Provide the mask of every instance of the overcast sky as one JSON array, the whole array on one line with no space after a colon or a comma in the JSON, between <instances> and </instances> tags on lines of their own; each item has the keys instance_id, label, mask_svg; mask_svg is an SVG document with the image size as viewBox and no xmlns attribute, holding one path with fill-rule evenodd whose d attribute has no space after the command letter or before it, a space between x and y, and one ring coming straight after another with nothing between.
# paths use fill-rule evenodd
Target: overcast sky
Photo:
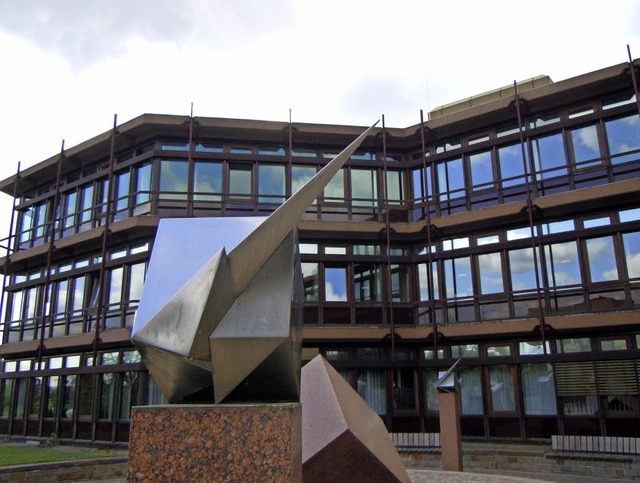
<instances>
[{"instance_id":1,"label":"overcast sky","mask_svg":"<svg viewBox=\"0 0 640 483\"><path fill-rule=\"evenodd\" d=\"M287 121L290 107L294 121L368 125L384 113L387 126L402 127L418 123L420 108L426 112L440 105L544 73L556 81L626 61L628 43L634 58L640 57L640 1L540 0L534 2L498 1L357 0L0 0L0 133L2 143L0 179L13 175L20 160L24 169L59 152L62 138L68 148L111 128L115 113L120 124L143 113L188 114L193 101L195 115ZM10 206L8 196L0 194L0 234L5 235Z\"/></svg>"}]
</instances>

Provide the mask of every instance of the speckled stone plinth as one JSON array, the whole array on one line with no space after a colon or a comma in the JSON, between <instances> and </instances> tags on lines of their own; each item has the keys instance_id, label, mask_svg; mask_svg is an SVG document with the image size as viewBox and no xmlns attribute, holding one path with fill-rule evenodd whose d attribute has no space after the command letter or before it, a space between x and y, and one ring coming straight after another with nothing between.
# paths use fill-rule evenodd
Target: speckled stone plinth
<instances>
[{"instance_id":1,"label":"speckled stone plinth","mask_svg":"<svg viewBox=\"0 0 640 483\"><path fill-rule=\"evenodd\" d=\"M260 481L297 482L301 480L301 408L299 403L231 405L173 405L136 407L132 409L129 446L128 481L186 481L190 482L201 481L229 482L234 481Z\"/></svg>"}]
</instances>

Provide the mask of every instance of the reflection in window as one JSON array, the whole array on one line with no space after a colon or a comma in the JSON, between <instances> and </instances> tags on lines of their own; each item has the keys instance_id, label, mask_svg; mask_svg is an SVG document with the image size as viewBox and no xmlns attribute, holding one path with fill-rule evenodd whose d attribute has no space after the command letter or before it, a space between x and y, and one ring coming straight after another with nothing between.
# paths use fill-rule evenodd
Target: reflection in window
<instances>
[{"instance_id":1,"label":"reflection in window","mask_svg":"<svg viewBox=\"0 0 640 483\"><path fill-rule=\"evenodd\" d=\"M637 159L640 155L636 153L631 155L621 156L620 155L629 151L640 149L640 115L634 115L627 117L613 120L605 123L605 127L609 146L609 152L612 157L611 162L614 164L621 163Z\"/></svg>"},{"instance_id":2,"label":"reflection in window","mask_svg":"<svg viewBox=\"0 0 640 483\"><path fill-rule=\"evenodd\" d=\"M296 192L306 184L316 173L316 168L313 166L297 166L293 165L291 169L291 173L292 193Z\"/></svg>"},{"instance_id":3,"label":"reflection in window","mask_svg":"<svg viewBox=\"0 0 640 483\"><path fill-rule=\"evenodd\" d=\"M346 267L325 267L325 301L347 301L347 284Z\"/></svg>"},{"instance_id":4,"label":"reflection in window","mask_svg":"<svg viewBox=\"0 0 640 483\"><path fill-rule=\"evenodd\" d=\"M394 383L395 409L400 410L416 410L415 385L414 369L394 369Z\"/></svg>"},{"instance_id":5,"label":"reflection in window","mask_svg":"<svg viewBox=\"0 0 640 483\"><path fill-rule=\"evenodd\" d=\"M169 160L162 160L160 168L160 195L162 199L173 200L185 200L188 186L188 165L187 161Z\"/></svg>"},{"instance_id":6,"label":"reflection in window","mask_svg":"<svg viewBox=\"0 0 640 483\"><path fill-rule=\"evenodd\" d=\"M547 179L564 175L567 173L565 152L561 133L549 136L531 140L531 144L533 151L533 157L536 171L539 173L539 179Z\"/></svg>"},{"instance_id":7,"label":"reflection in window","mask_svg":"<svg viewBox=\"0 0 640 483\"><path fill-rule=\"evenodd\" d=\"M120 405L118 418L122 420L126 420L130 419L131 407L140 404L139 397L139 386L140 372L124 372L122 375L122 379L120 391Z\"/></svg>"},{"instance_id":8,"label":"reflection in window","mask_svg":"<svg viewBox=\"0 0 640 483\"><path fill-rule=\"evenodd\" d=\"M391 264L391 286L393 301L410 301L408 266L406 265Z\"/></svg>"},{"instance_id":9,"label":"reflection in window","mask_svg":"<svg viewBox=\"0 0 640 483\"><path fill-rule=\"evenodd\" d=\"M633 232L631 233L626 233L622 235L624 247L627 269L629 278L633 278L640 277L640 232Z\"/></svg>"},{"instance_id":10,"label":"reflection in window","mask_svg":"<svg viewBox=\"0 0 640 483\"><path fill-rule=\"evenodd\" d=\"M377 180L376 178L377 172L374 170L352 169L351 174L351 197L353 206L375 206L377 199Z\"/></svg>"},{"instance_id":11,"label":"reflection in window","mask_svg":"<svg viewBox=\"0 0 640 483\"><path fill-rule=\"evenodd\" d=\"M113 416L113 409L115 394L115 373L104 373L101 378L100 401L98 417L101 419L111 419Z\"/></svg>"},{"instance_id":12,"label":"reflection in window","mask_svg":"<svg viewBox=\"0 0 640 483\"><path fill-rule=\"evenodd\" d=\"M595 415L598 411L598 404L596 396L570 396L568 397L562 397L563 414L567 415Z\"/></svg>"},{"instance_id":13,"label":"reflection in window","mask_svg":"<svg viewBox=\"0 0 640 483\"><path fill-rule=\"evenodd\" d=\"M194 165L194 200L199 201L219 201L222 190L222 164L217 162L196 162Z\"/></svg>"},{"instance_id":14,"label":"reflection in window","mask_svg":"<svg viewBox=\"0 0 640 483\"><path fill-rule=\"evenodd\" d=\"M456 159L441 163L437 165L438 181L440 196L440 200L444 201L465 196L465 187L462 158Z\"/></svg>"},{"instance_id":15,"label":"reflection in window","mask_svg":"<svg viewBox=\"0 0 640 483\"><path fill-rule=\"evenodd\" d=\"M300 265L302 265L303 280L304 292L304 301L318 301L318 263L313 263L305 262Z\"/></svg>"},{"instance_id":16,"label":"reflection in window","mask_svg":"<svg viewBox=\"0 0 640 483\"><path fill-rule=\"evenodd\" d=\"M478 261L480 278L481 294L487 294L500 293L504 292L504 287L502 273L502 258L500 253L482 254L478 256Z\"/></svg>"},{"instance_id":17,"label":"reflection in window","mask_svg":"<svg viewBox=\"0 0 640 483\"><path fill-rule=\"evenodd\" d=\"M468 415L482 415L483 413L481 376L479 367L465 367L458 370L458 381L460 398L461 414Z\"/></svg>"},{"instance_id":18,"label":"reflection in window","mask_svg":"<svg viewBox=\"0 0 640 483\"><path fill-rule=\"evenodd\" d=\"M616 262L613 237L603 237L586 240L586 244L591 278L591 282L598 282L618 279L618 272Z\"/></svg>"},{"instance_id":19,"label":"reflection in window","mask_svg":"<svg viewBox=\"0 0 640 483\"><path fill-rule=\"evenodd\" d=\"M284 199L285 193L285 167L282 165L258 165L258 190L260 195L259 202L281 203Z\"/></svg>"},{"instance_id":20,"label":"reflection in window","mask_svg":"<svg viewBox=\"0 0 640 483\"><path fill-rule=\"evenodd\" d=\"M597 130L595 124L577 129L571 131L571 137L573 146L574 162L578 164L577 168L583 168L601 165L600 154L600 149L598 139ZM597 160L593 162L585 163L585 161L593 160Z\"/></svg>"},{"instance_id":21,"label":"reflection in window","mask_svg":"<svg viewBox=\"0 0 640 483\"><path fill-rule=\"evenodd\" d=\"M491 402L492 410L498 412L515 411L515 403L513 379L511 367L506 365L489 366L489 379L491 398Z\"/></svg>"},{"instance_id":22,"label":"reflection in window","mask_svg":"<svg viewBox=\"0 0 640 483\"><path fill-rule=\"evenodd\" d=\"M557 414L553 372L551 364L524 364L521 369L525 412L526 415L553 415Z\"/></svg>"},{"instance_id":23,"label":"reflection in window","mask_svg":"<svg viewBox=\"0 0 640 483\"><path fill-rule=\"evenodd\" d=\"M379 265L371 264L356 264L354 266L354 297L356 301L378 301L382 300L382 273Z\"/></svg>"},{"instance_id":24,"label":"reflection in window","mask_svg":"<svg viewBox=\"0 0 640 483\"><path fill-rule=\"evenodd\" d=\"M232 198L245 198L250 197L252 190L252 165L238 164L236 165L231 165L229 169L230 170L229 177L229 196Z\"/></svg>"},{"instance_id":25,"label":"reflection in window","mask_svg":"<svg viewBox=\"0 0 640 483\"><path fill-rule=\"evenodd\" d=\"M556 340L556 348L559 353L567 353L588 352L592 351L591 350L590 338L568 338Z\"/></svg>"},{"instance_id":26,"label":"reflection in window","mask_svg":"<svg viewBox=\"0 0 640 483\"><path fill-rule=\"evenodd\" d=\"M604 340L600 341L601 351L616 351L627 350L627 341L624 339L610 339L608 340Z\"/></svg>"},{"instance_id":27,"label":"reflection in window","mask_svg":"<svg viewBox=\"0 0 640 483\"><path fill-rule=\"evenodd\" d=\"M447 298L456 298L473 296L473 288L471 270L470 257L462 257L454 259L444 260L443 264L445 283L445 293Z\"/></svg>"},{"instance_id":28,"label":"reflection in window","mask_svg":"<svg viewBox=\"0 0 640 483\"><path fill-rule=\"evenodd\" d=\"M425 394L427 410L432 411L439 411L439 405L438 394L435 385L439 378L439 371L436 369L425 369L424 372L425 390Z\"/></svg>"},{"instance_id":29,"label":"reflection in window","mask_svg":"<svg viewBox=\"0 0 640 483\"><path fill-rule=\"evenodd\" d=\"M556 287L577 284L581 283L580 269L578 259L577 242L567 242L550 245L544 247L545 251L548 280L550 287Z\"/></svg>"},{"instance_id":30,"label":"reflection in window","mask_svg":"<svg viewBox=\"0 0 640 483\"><path fill-rule=\"evenodd\" d=\"M357 392L378 415L386 415L386 396L387 392L386 375L385 371L381 370L362 370L358 372L357 387Z\"/></svg>"},{"instance_id":31,"label":"reflection in window","mask_svg":"<svg viewBox=\"0 0 640 483\"><path fill-rule=\"evenodd\" d=\"M466 358L470 357L472 358L479 357L479 349L477 344L466 344L462 345L455 345L451 346L451 355L453 359L462 358Z\"/></svg>"},{"instance_id":32,"label":"reflection in window","mask_svg":"<svg viewBox=\"0 0 640 483\"><path fill-rule=\"evenodd\" d=\"M151 179L151 164L149 163L136 168L136 190L135 203L137 206L146 203L150 201Z\"/></svg>"},{"instance_id":33,"label":"reflection in window","mask_svg":"<svg viewBox=\"0 0 640 483\"><path fill-rule=\"evenodd\" d=\"M493 181L493 174L491 158L491 151L484 151L486 152L477 153L469 156L468 160L470 168L471 177L471 181L470 185L474 187L480 187L477 189L485 189L490 188Z\"/></svg>"},{"instance_id":34,"label":"reflection in window","mask_svg":"<svg viewBox=\"0 0 640 483\"><path fill-rule=\"evenodd\" d=\"M403 201L404 197L404 192L402 172L398 171L387 171L387 199L391 202L399 202Z\"/></svg>"},{"instance_id":35,"label":"reflection in window","mask_svg":"<svg viewBox=\"0 0 640 483\"><path fill-rule=\"evenodd\" d=\"M541 341L529 341L525 342L519 342L519 352L521 356L528 355L533 355L544 354L544 349L543 345ZM550 346L548 341L544 344L546 345L547 353L550 353Z\"/></svg>"},{"instance_id":36,"label":"reflection in window","mask_svg":"<svg viewBox=\"0 0 640 483\"><path fill-rule=\"evenodd\" d=\"M324 195L325 201L332 202L338 202L344 200L344 172L341 168L332 179L326 186L324 191Z\"/></svg>"},{"instance_id":37,"label":"reflection in window","mask_svg":"<svg viewBox=\"0 0 640 483\"><path fill-rule=\"evenodd\" d=\"M425 301L429 301L429 284L433 282L433 291L432 291L434 300L439 300L439 298L437 263L432 261L432 276L430 276L427 263L422 263L418 265L418 273L420 296L420 300Z\"/></svg>"}]
</instances>

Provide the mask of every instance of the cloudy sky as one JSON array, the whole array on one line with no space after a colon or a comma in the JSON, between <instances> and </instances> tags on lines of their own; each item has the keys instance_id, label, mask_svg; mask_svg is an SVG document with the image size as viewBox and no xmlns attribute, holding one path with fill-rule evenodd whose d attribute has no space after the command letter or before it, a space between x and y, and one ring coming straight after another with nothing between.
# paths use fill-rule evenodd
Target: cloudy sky
<instances>
[{"instance_id":1,"label":"cloudy sky","mask_svg":"<svg viewBox=\"0 0 640 483\"><path fill-rule=\"evenodd\" d=\"M188 115L192 101L195 115L287 121L290 107L294 121L368 125L383 113L388 126L402 127L418 123L420 108L426 112L440 105L537 75L547 74L557 81L628 60L627 44L634 58L640 57L640 1L542 0L527 3L510 1L341 0L0 0L0 134L2 142L1 178L14 174L19 160L25 168L59 152L62 138L68 148L110 128L117 113L119 124L146 112ZM7 195L0 195L0 234L4 234L10 204Z\"/></svg>"}]
</instances>

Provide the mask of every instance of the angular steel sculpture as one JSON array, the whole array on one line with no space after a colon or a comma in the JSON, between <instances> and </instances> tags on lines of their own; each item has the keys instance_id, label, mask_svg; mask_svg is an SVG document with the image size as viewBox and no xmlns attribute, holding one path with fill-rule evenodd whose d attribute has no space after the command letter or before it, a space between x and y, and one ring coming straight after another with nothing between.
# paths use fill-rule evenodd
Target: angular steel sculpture
<instances>
[{"instance_id":1,"label":"angular steel sculpture","mask_svg":"<svg viewBox=\"0 0 640 483\"><path fill-rule=\"evenodd\" d=\"M358 394L322 356L317 356L302 369L301 403L302 407L302 449L303 481L324 483L350 481L400 482L409 482L410 480L398 453L381 419Z\"/></svg>"},{"instance_id":2,"label":"angular steel sculpture","mask_svg":"<svg viewBox=\"0 0 640 483\"><path fill-rule=\"evenodd\" d=\"M302 278L297 247L295 224L375 126L376 122L322 169L304 186L267 218L167 219L160 223L139 307L132 331L132 339L155 381L170 402L275 401L298 400L300 384L300 370Z\"/></svg>"}]
</instances>

